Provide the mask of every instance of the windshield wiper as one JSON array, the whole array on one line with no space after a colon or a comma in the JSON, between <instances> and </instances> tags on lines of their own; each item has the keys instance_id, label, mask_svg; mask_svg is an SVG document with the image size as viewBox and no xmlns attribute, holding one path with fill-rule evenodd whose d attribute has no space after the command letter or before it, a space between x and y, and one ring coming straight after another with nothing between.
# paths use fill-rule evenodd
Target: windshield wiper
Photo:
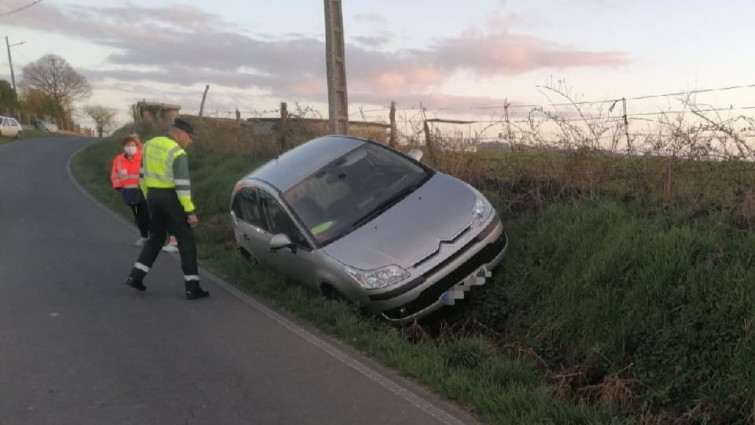
<instances>
[{"instance_id":1,"label":"windshield wiper","mask_svg":"<svg viewBox=\"0 0 755 425\"><path fill-rule=\"evenodd\" d=\"M418 189L422 184L416 184L407 187L398 192L391 197L381 203L374 209L353 223L350 227L350 231L360 227L378 216L407 196Z\"/></svg>"}]
</instances>

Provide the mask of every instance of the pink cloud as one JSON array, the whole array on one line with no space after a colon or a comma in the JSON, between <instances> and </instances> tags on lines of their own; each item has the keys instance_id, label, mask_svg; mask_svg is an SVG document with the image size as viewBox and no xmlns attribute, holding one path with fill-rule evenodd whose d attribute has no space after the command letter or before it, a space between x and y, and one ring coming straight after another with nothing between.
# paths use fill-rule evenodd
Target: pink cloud
<instances>
[{"instance_id":1,"label":"pink cloud","mask_svg":"<svg viewBox=\"0 0 755 425\"><path fill-rule=\"evenodd\" d=\"M275 38L252 37L241 32L232 23L196 7L185 6L180 9L164 7L109 6L91 7L61 6L48 2L36 4L33 13L18 13L6 24L75 37L115 49L102 69L84 71L95 84L105 81L173 83L177 85L208 84L243 89L255 87L276 96L311 100L321 102L326 101L324 42L317 37L289 34ZM630 63L627 54L620 52L590 52L535 37L511 33L510 27L527 25L531 17L513 16L491 16L484 27L469 29L458 36L441 39L425 49L379 50L391 37L391 33L376 31L374 37L363 37L347 44L346 61L350 99L382 98L384 104L392 97L425 95L460 72L467 72L479 78L514 76L537 70L582 67L620 67ZM381 16L365 14L360 20L380 24ZM22 6L23 0L13 0L8 7Z\"/></svg>"},{"instance_id":2,"label":"pink cloud","mask_svg":"<svg viewBox=\"0 0 755 425\"><path fill-rule=\"evenodd\" d=\"M470 36L440 41L434 49L437 66L447 69L465 68L480 76L516 75L543 68L560 68L606 66L613 67L627 65L629 61L625 54L618 52L589 52L558 45L552 42L528 36L511 35L503 32L474 36Z\"/></svg>"}]
</instances>

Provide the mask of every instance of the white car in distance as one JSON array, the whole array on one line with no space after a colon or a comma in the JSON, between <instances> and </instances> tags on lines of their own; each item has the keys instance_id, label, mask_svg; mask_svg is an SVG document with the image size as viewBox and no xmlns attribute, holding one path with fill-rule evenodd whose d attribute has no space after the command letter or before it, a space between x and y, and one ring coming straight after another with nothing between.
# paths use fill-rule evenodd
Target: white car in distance
<instances>
[{"instance_id":1,"label":"white car in distance","mask_svg":"<svg viewBox=\"0 0 755 425\"><path fill-rule=\"evenodd\" d=\"M19 122L15 118L9 117L0 116L0 136L5 137L14 137L18 138L22 137L23 133L23 129Z\"/></svg>"}]
</instances>

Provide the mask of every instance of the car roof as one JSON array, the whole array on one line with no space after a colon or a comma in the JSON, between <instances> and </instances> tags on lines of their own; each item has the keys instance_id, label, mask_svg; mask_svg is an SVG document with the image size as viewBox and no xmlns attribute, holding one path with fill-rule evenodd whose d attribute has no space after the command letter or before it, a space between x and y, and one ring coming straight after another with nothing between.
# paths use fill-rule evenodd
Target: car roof
<instances>
[{"instance_id":1,"label":"car roof","mask_svg":"<svg viewBox=\"0 0 755 425\"><path fill-rule=\"evenodd\" d=\"M368 142L367 140L350 136L330 135L311 140L288 151L258 168L244 177L241 181L253 179L261 180L283 192L337 158Z\"/></svg>"}]
</instances>

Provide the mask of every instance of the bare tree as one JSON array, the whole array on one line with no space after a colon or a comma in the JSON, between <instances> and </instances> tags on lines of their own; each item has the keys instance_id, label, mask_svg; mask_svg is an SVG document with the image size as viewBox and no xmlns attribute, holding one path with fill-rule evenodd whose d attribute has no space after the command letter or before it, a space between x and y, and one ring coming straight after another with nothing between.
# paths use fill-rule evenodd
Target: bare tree
<instances>
[{"instance_id":1,"label":"bare tree","mask_svg":"<svg viewBox=\"0 0 755 425\"><path fill-rule=\"evenodd\" d=\"M69 113L72 109L73 102L88 98L92 92L90 84L84 76L75 71L65 59L57 55L48 54L23 68L21 86L28 89L38 89L49 96Z\"/></svg>"},{"instance_id":2,"label":"bare tree","mask_svg":"<svg viewBox=\"0 0 755 425\"><path fill-rule=\"evenodd\" d=\"M102 137L104 132L110 129L110 128L115 122L115 117L116 111L112 109L97 105L98 106L87 106L85 109L86 114L94 120L97 129L98 137Z\"/></svg>"}]
</instances>

